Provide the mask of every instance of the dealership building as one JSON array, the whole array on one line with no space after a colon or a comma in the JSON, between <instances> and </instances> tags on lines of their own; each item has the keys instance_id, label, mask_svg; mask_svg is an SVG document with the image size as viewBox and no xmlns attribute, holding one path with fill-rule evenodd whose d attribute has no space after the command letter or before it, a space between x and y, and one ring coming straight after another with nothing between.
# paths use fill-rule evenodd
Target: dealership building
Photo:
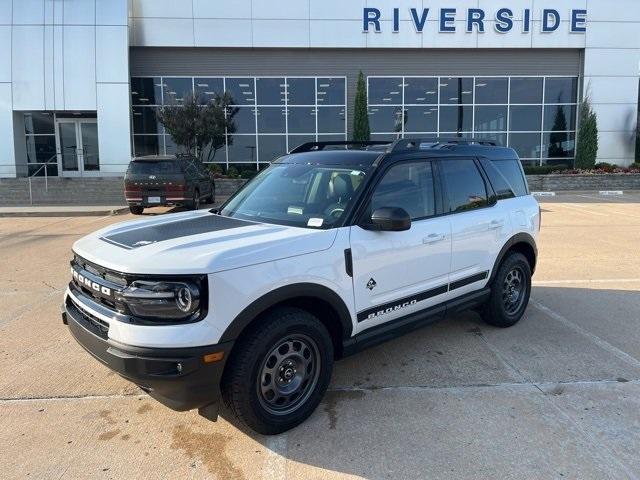
<instances>
[{"instance_id":1,"label":"dealership building","mask_svg":"<svg viewBox=\"0 0 640 480\"><path fill-rule=\"evenodd\" d=\"M122 176L132 156L175 153L178 149L155 115L164 105L179 105L192 94L202 106L226 90L233 98L237 108L226 146L216 152L212 161L226 165L258 166L306 141L350 139L358 72L366 77L369 119L373 140L392 140L400 137L473 136L513 147L526 165L573 164L579 101L588 95L597 114L599 131L598 160L626 166L634 161L640 66L640 7L637 0L517 0L507 1L485 0L233 0L0 0L0 177L49 176Z\"/></svg>"}]
</instances>

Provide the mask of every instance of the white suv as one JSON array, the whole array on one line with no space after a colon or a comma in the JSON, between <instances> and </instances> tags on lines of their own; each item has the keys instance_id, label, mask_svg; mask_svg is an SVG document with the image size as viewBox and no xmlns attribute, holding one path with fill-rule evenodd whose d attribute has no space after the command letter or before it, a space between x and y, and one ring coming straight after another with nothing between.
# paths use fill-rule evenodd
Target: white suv
<instances>
[{"instance_id":1,"label":"white suv","mask_svg":"<svg viewBox=\"0 0 640 480\"><path fill-rule=\"evenodd\" d=\"M188 212L120 223L81 238L73 247L72 278L64 298L63 319L78 342L93 356L176 411L198 408L205 417L216 420L220 397L250 427L263 434L280 433L303 422L319 404L330 381L334 360L462 309L476 308L487 323L504 328L518 322L527 307L537 255L536 240L540 225L540 209L530 193L516 152L475 139L399 140L387 146L368 144L361 149L345 149L346 142L307 143L275 161L217 210Z\"/></svg>"}]
</instances>

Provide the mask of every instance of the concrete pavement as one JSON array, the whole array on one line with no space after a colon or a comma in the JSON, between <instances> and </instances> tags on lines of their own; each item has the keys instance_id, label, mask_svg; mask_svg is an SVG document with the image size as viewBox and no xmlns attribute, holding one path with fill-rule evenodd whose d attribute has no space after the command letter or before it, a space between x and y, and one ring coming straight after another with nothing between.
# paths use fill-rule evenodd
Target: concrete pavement
<instances>
[{"instance_id":1,"label":"concrete pavement","mask_svg":"<svg viewBox=\"0 0 640 480\"><path fill-rule=\"evenodd\" d=\"M404 478L569 478L640 478L640 261L640 198L562 196L542 199L543 217L540 256L530 307L520 324L505 331L484 325L472 311L419 330L336 363L328 396L308 421L286 434L267 438L241 429L227 413L215 424L193 413L175 413L154 401L88 356L71 338L59 319L59 305L68 277L69 248L75 239L95 229L134 216L59 218L0 218L0 459L0 478L217 478L313 478Z\"/></svg>"}]
</instances>

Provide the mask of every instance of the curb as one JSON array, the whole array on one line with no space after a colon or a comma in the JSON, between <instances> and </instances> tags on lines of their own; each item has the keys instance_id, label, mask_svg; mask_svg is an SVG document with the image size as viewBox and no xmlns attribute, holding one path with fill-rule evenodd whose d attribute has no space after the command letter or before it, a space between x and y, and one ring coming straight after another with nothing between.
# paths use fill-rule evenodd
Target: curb
<instances>
[{"instance_id":1,"label":"curb","mask_svg":"<svg viewBox=\"0 0 640 480\"><path fill-rule=\"evenodd\" d=\"M8 211L0 211L0 218L17 217L74 217L97 216L112 216L121 214L129 211L129 207L121 207L123 208L109 209L83 210L75 210L71 211L67 210L51 210L51 211L35 209L22 211L18 210Z\"/></svg>"}]
</instances>

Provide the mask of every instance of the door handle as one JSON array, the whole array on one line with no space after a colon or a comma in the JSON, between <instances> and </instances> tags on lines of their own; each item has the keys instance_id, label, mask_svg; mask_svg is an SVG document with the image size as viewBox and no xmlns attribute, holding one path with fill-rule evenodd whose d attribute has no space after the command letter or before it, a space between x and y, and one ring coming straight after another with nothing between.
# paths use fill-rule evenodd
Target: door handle
<instances>
[{"instance_id":1,"label":"door handle","mask_svg":"<svg viewBox=\"0 0 640 480\"><path fill-rule=\"evenodd\" d=\"M502 228L504 225L504 220L492 220L489 225L488 229L492 230L495 229Z\"/></svg>"},{"instance_id":2,"label":"door handle","mask_svg":"<svg viewBox=\"0 0 640 480\"><path fill-rule=\"evenodd\" d=\"M425 244L431 244L436 243L445 239L445 234L439 234L435 233L427 236L422 239L422 243Z\"/></svg>"}]
</instances>

